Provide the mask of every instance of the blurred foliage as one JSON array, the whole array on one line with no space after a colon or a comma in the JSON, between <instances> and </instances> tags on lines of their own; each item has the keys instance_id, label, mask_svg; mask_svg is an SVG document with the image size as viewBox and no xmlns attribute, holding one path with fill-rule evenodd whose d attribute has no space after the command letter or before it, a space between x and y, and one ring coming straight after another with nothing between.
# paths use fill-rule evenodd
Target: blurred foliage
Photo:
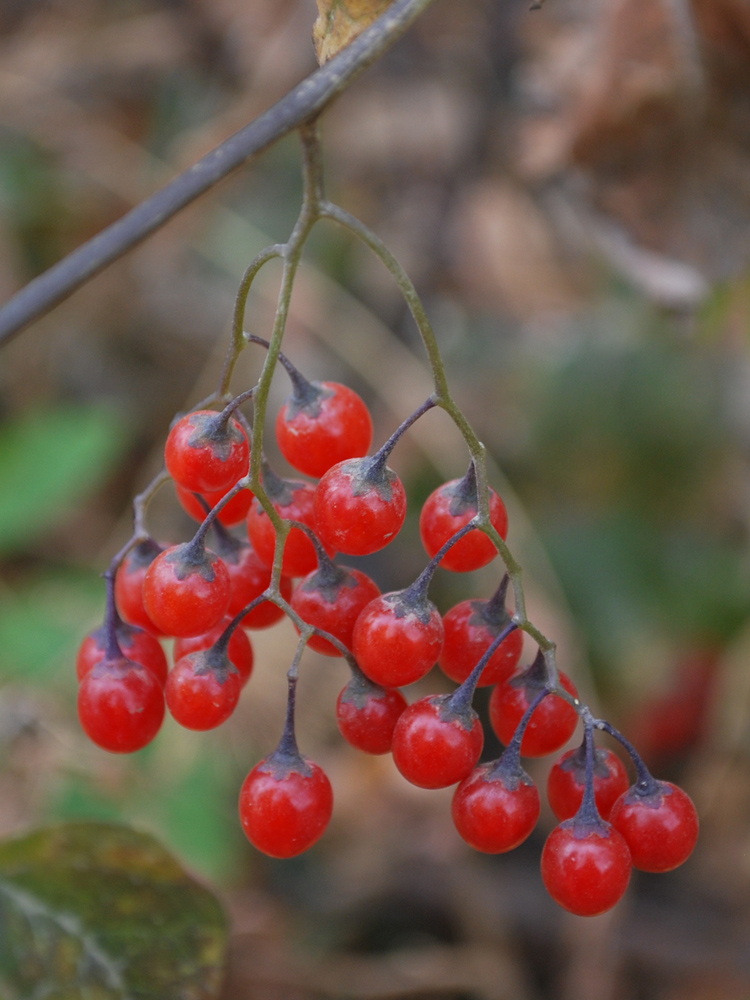
<instances>
[{"instance_id":1,"label":"blurred foliage","mask_svg":"<svg viewBox=\"0 0 750 1000\"><path fill-rule=\"evenodd\" d=\"M61 407L34 410L0 428L0 555L5 556L22 551L50 525L65 517L79 500L103 481L119 459L125 441L123 432L114 415L101 409Z\"/></svg>"}]
</instances>

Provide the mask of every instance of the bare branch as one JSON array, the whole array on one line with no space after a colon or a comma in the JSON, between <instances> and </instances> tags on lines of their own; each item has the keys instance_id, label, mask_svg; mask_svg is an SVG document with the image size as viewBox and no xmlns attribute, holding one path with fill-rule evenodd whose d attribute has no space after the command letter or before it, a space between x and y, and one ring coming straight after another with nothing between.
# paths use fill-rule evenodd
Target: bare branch
<instances>
[{"instance_id":1,"label":"bare branch","mask_svg":"<svg viewBox=\"0 0 750 1000\"><path fill-rule=\"evenodd\" d=\"M145 239L181 210L241 165L322 112L365 69L401 36L433 0L397 0L383 15L329 62L306 78L271 108L174 179L162 189L34 280L9 300L0 312L0 346L65 299L92 277Z\"/></svg>"}]
</instances>

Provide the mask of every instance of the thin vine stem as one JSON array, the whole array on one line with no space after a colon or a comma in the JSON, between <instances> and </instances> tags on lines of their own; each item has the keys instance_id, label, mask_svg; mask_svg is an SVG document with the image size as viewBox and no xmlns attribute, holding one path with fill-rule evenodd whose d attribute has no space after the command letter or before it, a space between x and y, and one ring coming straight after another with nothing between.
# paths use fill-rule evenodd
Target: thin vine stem
<instances>
[{"instance_id":1,"label":"thin vine stem","mask_svg":"<svg viewBox=\"0 0 750 1000\"><path fill-rule=\"evenodd\" d=\"M451 395L444 365L435 334L423 304L408 274L382 240L366 225L350 213L328 200L321 205L321 216L341 225L362 241L381 261L391 274L404 298L420 333L428 359L435 389L435 403L447 412L463 437L475 466L477 480L478 512L476 526L491 538L504 562L514 591L515 610L514 619L519 627L535 640L544 654L549 681L554 691L560 687L555 655L555 643L530 621L527 614L522 579L522 570L507 544L491 523L489 512L489 487L486 466L485 446L479 440L469 422Z\"/></svg>"}]
</instances>

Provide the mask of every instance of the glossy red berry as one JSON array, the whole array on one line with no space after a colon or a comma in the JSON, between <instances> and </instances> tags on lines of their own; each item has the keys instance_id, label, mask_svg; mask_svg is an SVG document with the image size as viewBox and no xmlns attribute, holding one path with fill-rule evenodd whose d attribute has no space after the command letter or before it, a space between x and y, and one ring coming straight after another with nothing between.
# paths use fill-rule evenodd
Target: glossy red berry
<instances>
[{"instance_id":1,"label":"glossy red berry","mask_svg":"<svg viewBox=\"0 0 750 1000\"><path fill-rule=\"evenodd\" d=\"M442 648L443 636L442 620L434 604L426 599L415 603L405 598L409 591L400 591L383 595L370 602L362 611L354 627L352 643L352 651L363 672L375 683L390 688L405 686L423 678L434 665Z\"/></svg>"},{"instance_id":2,"label":"glossy red berry","mask_svg":"<svg viewBox=\"0 0 750 1000\"><path fill-rule=\"evenodd\" d=\"M130 753L142 748L152 741L162 724L165 708L164 694L160 683L150 670L124 658L114 660L104 659L82 678L78 693L78 712L82 727L91 740L98 746L113 753Z\"/></svg>"},{"instance_id":3,"label":"glossy red berry","mask_svg":"<svg viewBox=\"0 0 750 1000\"><path fill-rule=\"evenodd\" d=\"M321 768L306 757L291 758L274 754L260 762L249 774L242 785L239 801L240 819L246 836L257 849L272 857L285 858L296 856L311 847L323 834L330 820L333 806L333 794L329 780Z\"/></svg>"},{"instance_id":4,"label":"glossy red berry","mask_svg":"<svg viewBox=\"0 0 750 1000\"><path fill-rule=\"evenodd\" d=\"M556 902L568 911L581 916L595 916L612 908L624 895L631 876L631 856L625 840L610 824L602 822L594 825L578 824L576 819L570 819L557 826L546 841L541 858L542 879L547 890Z\"/></svg>"},{"instance_id":5,"label":"glossy red berry","mask_svg":"<svg viewBox=\"0 0 750 1000\"><path fill-rule=\"evenodd\" d=\"M698 838L699 824L697 813L690 797L679 787L669 782L658 781L649 789L641 792L639 784L626 791L615 803L610 814L610 821L625 839L630 849L635 867L648 872L667 872L681 865L692 853Z\"/></svg>"},{"instance_id":6,"label":"glossy red berry","mask_svg":"<svg viewBox=\"0 0 750 1000\"><path fill-rule=\"evenodd\" d=\"M187 490L199 493L226 492L248 473L250 452L248 440L244 430L237 420L231 417L227 420L214 411L202 410L187 414L175 423L171 429L165 447L165 463L174 480Z\"/></svg>"},{"instance_id":7,"label":"glossy red berry","mask_svg":"<svg viewBox=\"0 0 750 1000\"><path fill-rule=\"evenodd\" d=\"M229 575L223 562L213 553L191 542L169 548L155 559L146 573L143 585L144 606L149 616L164 633L176 636L189 636L200 635L210 630L222 620L229 606L231 588Z\"/></svg>"},{"instance_id":8,"label":"glossy red berry","mask_svg":"<svg viewBox=\"0 0 750 1000\"><path fill-rule=\"evenodd\" d=\"M339 731L349 744L367 753L381 755L391 751L394 729L399 718L408 705L401 692L375 685L362 675L356 675L339 694L336 706L336 715Z\"/></svg>"},{"instance_id":9,"label":"glossy red berry","mask_svg":"<svg viewBox=\"0 0 750 1000\"><path fill-rule=\"evenodd\" d=\"M547 795L550 807L558 820L565 820L574 816L580 808L584 793L586 764L584 745L576 749L569 750L555 763L549 773L547 785ZM594 792L597 809L602 819L609 820L613 803L629 788L629 779L625 768L618 756L608 749L596 748L594 752Z\"/></svg>"},{"instance_id":10,"label":"glossy red berry","mask_svg":"<svg viewBox=\"0 0 750 1000\"><path fill-rule=\"evenodd\" d=\"M453 821L459 834L474 849L487 853L502 853L512 850L525 841L534 829L540 813L540 796L531 778L524 772L508 773L498 768L498 761L477 766L459 785L455 792L452 804Z\"/></svg>"},{"instance_id":11,"label":"glossy red berry","mask_svg":"<svg viewBox=\"0 0 750 1000\"><path fill-rule=\"evenodd\" d=\"M316 530L316 525L313 504L315 490L312 485L299 481L274 479L278 482L273 484L267 472L264 476L264 485L275 508L282 518L301 522ZM317 567L317 555L312 540L300 529L292 527L286 542L282 565L282 575L289 577L306 576ZM247 521L249 538L258 556L269 568L273 564L276 541L276 531L270 519L256 498L251 506ZM329 555L334 555L334 550L328 547Z\"/></svg>"},{"instance_id":12,"label":"glossy red berry","mask_svg":"<svg viewBox=\"0 0 750 1000\"><path fill-rule=\"evenodd\" d=\"M366 555L376 552L388 545L400 531L406 515L406 495L401 481L393 471L368 459L354 459L334 465L321 479L315 491L314 508L318 534L323 542L333 550L352 555Z\"/></svg>"},{"instance_id":13,"label":"glossy red berry","mask_svg":"<svg viewBox=\"0 0 750 1000\"><path fill-rule=\"evenodd\" d=\"M352 650L354 626L363 608L380 595L380 590L368 576L359 570L336 566L329 563L306 577L295 590L291 602L292 607L304 621L329 633L341 641L348 650ZM343 655L333 644L314 634L308 642L309 647L326 655L337 656Z\"/></svg>"},{"instance_id":14,"label":"glossy red berry","mask_svg":"<svg viewBox=\"0 0 750 1000\"><path fill-rule=\"evenodd\" d=\"M169 675L165 689L166 704L175 720L186 728L198 731L206 731L217 727L229 718L237 705L241 688L241 677L225 657L213 656L211 649L191 653L178 660Z\"/></svg>"},{"instance_id":15,"label":"glossy red berry","mask_svg":"<svg viewBox=\"0 0 750 1000\"><path fill-rule=\"evenodd\" d=\"M126 622L144 629L155 635L164 634L151 619L145 609L143 602L143 583L146 573L154 560L165 550L152 539L138 545L129 552L116 572L115 583L115 599L119 614Z\"/></svg>"},{"instance_id":16,"label":"glossy red berry","mask_svg":"<svg viewBox=\"0 0 750 1000\"><path fill-rule=\"evenodd\" d=\"M407 780L420 787L433 789L447 787L460 781L468 775L476 765L483 747L484 734L477 714L470 708L459 713L452 708L451 695L433 695L419 700L407 708L401 715L394 730L392 751L394 761L398 769Z\"/></svg>"},{"instance_id":17,"label":"glossy red berry","mask_svg":"<svg viewBox=\"0 0 750 1000\"><path fill-rule=\"evenodd\" d=\"M254 495L249 489L244 489L235 495L221 510L217 516L220 523L226 527L232 527L242 523L246 517L253 499ZM206 510L194 492L190 491L175 483L176 494L181 505L188 515L201 524L206 517ZM204 494L200 494L211 509L226 495L227 490Z\"/></svg>"},{"instance_id":18,"label":"glossy red berry","mask_svg":"<svg viewBox=\"0 0 750 1000\"><path fill-rule=\"evenodd\" d=\"M499 685L493 690L490 700L489 711L491 724L498 737L505 745L509 744L517 727L526 711L545 685L543 662L537 658L532 666ZM578 719L576 711L568 702L556 695L551 694L544 699L531 716L521 744L521 755L528 757L540 757L556 752L570 739L575 730ZM560 672L560 685L573 696L578 697L575 687L567 675Z\"/></svg>"},{"instance_id":19,"label":"glossy red berry","mask_svg":"<svg viewBox=\"0 0 750 1000\"><path fill-rule=\"evenodd\" d=\"M153 635L140 628L123 623L118 623L116 630L117 641L125 658L139 664L152 672L163 688L167 678L168 670L167 659L160 643ZM98 663L107 658L107 643L106 630L103 626L87 634L79 650L76 663L77 677L79 681Z\"/></svg>"},{"instance_id":20,"label":"glossy red berry","mask_svg":"<svg viewBox=\"0 0 750 1000\"><path fill-rule=\"evenodd\" d=\"M319 478L338 462L367 455L372 439L372 422L368 409L360 396L348 387L335 382L307 383L302 392L296 392L281 408L276 421L276 436L281 453L294 468L314 478Z\"/></svg>"},{"instance_id":21,"label":"glossy red berry","mask_svg":"<svg viewBox=\"0 0 750 1000\"><path fill-rule=\"evenodd\" d=\"M465 478L450 481L442 485L429 496L422 509L420 516L420 532L424 546L431 559L450 538L471 521L478 511L477 490L473 463ZM475 570L489 563L497 554L497 549L489 537L478 529L470 532L455 544L441 560L441 567L456 572L465 572ZM498 494L489 489L490 521L503 539L507 536L508 522L506 509Z\"/></svg>"},{"instance_id":22,"label":"glossy red berry","mask_svg":"<svg viewBox=\"0 0 750 1000\"><path fill-rule=\"evenodd\" d=\"M445 638L438 662L444 673L459 684L466 679L492 643L509 624L510 619L504 608L495 610L491 601L469 600L460 603L447 612L443 619ZM523 647L523 633L518 628L508 635L489 660L479 680L479 686L488 686L502 682L511 677L519 662Z\"/></svg>"},{"instance_id":23,"label":"glossy red berry","mask_svg":"<svg viewBox=\"0 0 750 1000\"><path fill-rule=\"evenodd\" d=\"M227 653L230 661L237 670L242 688L246 684L252 673L254 657L251 643L243 628L239 625L233 631L227 647ZM175 663L191 653L210 649L219 639L232 619L228 616L221 623L208 632L196 637L176 638L173 653Z\"/></svg>"}]
</instances>

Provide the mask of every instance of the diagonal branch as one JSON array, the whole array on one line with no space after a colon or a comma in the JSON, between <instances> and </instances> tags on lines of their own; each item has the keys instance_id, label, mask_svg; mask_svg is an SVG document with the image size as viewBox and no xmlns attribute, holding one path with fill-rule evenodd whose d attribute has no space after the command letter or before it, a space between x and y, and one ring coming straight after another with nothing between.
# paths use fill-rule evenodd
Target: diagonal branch
<instances>
[{"instance_id":1,"label":"diagonal branch","mask_svg":"<svg viewBox=\"0 0 750 1000\"><path fill-rule=\"evenodd\" d=\"M321 112L402 35L433 0L395 0L392 6L350 44L322 67L311 74L272 107L116 222L67 256L12 297L0 312L0 346L73 293L91 278L145 239L181 210L245 162L257 155Z\"/></svg>"}]
</instances>

